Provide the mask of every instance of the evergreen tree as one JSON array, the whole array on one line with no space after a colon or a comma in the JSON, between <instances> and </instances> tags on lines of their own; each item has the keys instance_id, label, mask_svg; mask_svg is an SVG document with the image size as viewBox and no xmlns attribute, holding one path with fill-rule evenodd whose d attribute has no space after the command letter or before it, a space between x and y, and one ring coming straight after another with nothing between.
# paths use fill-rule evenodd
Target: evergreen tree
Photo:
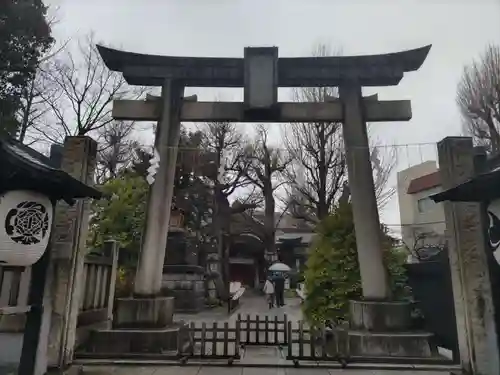
<instances>
[{"instance_id":1,"label":"evergreen tree","mask_svg":"<svg viewBox=\"0 0 500 375\"><path fill-rule=\"evenodd\" d=\"M0 9L0 134L16 135L19 125L14 116L15 112L19 106L21 93L33 77L41 57L50 47L53 41L50 35L50 28L46 18L46 7L41 0L3 0Z\"/></svg>"},{"instance_id":2,"label":"evergreen tree","mask_svg":"<svg viewBox=\"0 0 500 375\"><path fill-rule=\"evenodd\" d=\"M321 325L327 322L338 324L348 319L348 300L360 298L362 294L361 282L352 212L350 203L341 203L332 214L326 217L318 226L317 235L311 248L306 266L305 275L306 298L304 304L304 312L309 322L314 325ZM394 239L389 236L386 228L381 228L384 239L385 250L384 254L394 298L402 298L407 293L406 282L403 265L405 260L404 254L400 254L393 249Z\"/></svg>"}]
</instances>

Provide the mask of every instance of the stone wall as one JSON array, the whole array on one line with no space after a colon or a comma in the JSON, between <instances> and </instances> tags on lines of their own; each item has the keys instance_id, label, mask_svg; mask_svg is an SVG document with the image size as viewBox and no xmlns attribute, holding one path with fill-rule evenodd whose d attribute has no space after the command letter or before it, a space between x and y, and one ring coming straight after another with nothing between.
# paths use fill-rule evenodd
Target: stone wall
<instances>
[{"instance_id":1,"label":"stone wall","mask_svg":"<svg viewBox=\"0 0 500 375\"><path fill-rule=\"evenodd\" d=\"M76 327L82 288L83 274L90 209L90 199L80 199L72 206L60 201L56 206L52 238L51 258L46 283L48 305L44 312L39 357L42 362L39 368L50 367L63 367L71 363L76 341ZM66 137L62 151L61 168L74 178L88 185L93 185L93 177L96 163L97 143L88 136ZM45 330L50 327L50 331L47 335Z\"/></svg>"}]
</instances>

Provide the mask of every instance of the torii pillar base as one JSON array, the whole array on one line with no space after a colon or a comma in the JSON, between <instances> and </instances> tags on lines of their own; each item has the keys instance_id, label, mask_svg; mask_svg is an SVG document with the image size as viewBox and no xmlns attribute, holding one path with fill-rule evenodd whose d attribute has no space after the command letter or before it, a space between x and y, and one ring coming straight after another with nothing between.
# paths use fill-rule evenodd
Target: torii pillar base
<instances>
[{"instance_id":1,"label":"torii pillar base","mask_svg":"<svg viewBox=\"0 0 500 375\"><path fill-rule=\"evenodd\" d=\"M410 302L387 302L381 301L351 300L350 305L350 316L349 327L345 333L347 336L348 356L380 357L433 358L438 359L437 347L431 343L432 333L424 332L418 332L412 327L411 306Z\"/></svg>"},{"instance_id":2,"label":"torii pillar base","mask_svg":"<svg viewBox=\"0 0 500 375\"><path fill-rule=\"evenodd\" d=\"M120 357L142 353L148 353L168 355L175 357L189 350L189 339L187 327L183 322L173 322L174 306L174 297L157 296L155 297L140 297L120 298L115 301L116 308L113 321L113 328L93 331L82 355L89 357Z\"/></svg>"},{"instance_id":3,"label":"torii pillar base","mask_svg":"<svg viewBox=\"0 0 500 375\"><path fill-rule=\"evenodd\" d=\"M113 327L118 328L122 328L145 329L149 328L154 329L166 327L173 323L174 305L174 297L166 297L158 296L147 298L135 297L120 298L115 301L116 307L116 311L114 315Z\"/></svg>"}]
</instances>

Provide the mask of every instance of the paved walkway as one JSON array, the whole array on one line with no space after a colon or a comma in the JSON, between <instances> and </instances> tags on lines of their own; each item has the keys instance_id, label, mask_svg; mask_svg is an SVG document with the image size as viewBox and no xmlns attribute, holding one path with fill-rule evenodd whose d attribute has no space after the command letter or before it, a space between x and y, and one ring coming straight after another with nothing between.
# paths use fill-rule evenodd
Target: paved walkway
<instances>
[{"instance_id":1,"label":"paved walkway","mask_svg":"<svg viewBox=\"0 0 500 375\"><path fill-rule=\"evenodd\" d=\"M229 317L226 309L220 308L205 311L195 314L174 314L174 320L183 320L187 322L204 322L208 323L217 322L227 322L232 323L236 322L238 313L243 316L250 315L254 318L256 315L263 316L267 315L271 320L276 316L282 318L286 314L290 321L295 322L302 319L302 315L299 298L285 298L285 307L269 309L265 297L250 291L244 294L240 302L240 307Z\"/></svg>"},{"instance_id":2,"label":"paved walkway","mask_svg":"<svg viewBox=\"0 0 500 375\"><path fill-rule=\"evenodd\" d=\"M71 375L154 375L449 375L450 371L429 371L407 370L397 370L349 369L296 368L260 368L222 367L194 367L164 366L160 367L152 366L145 367L135 366L88 366L81 368L74 367L66 374Z\"/></svg>"}]
</instances>

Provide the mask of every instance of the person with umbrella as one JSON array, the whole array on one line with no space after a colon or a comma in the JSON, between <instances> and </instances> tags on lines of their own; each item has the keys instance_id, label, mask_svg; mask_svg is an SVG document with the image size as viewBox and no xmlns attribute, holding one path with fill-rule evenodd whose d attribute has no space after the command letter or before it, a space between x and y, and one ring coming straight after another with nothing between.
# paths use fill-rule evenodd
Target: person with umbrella
<instances>
[{"instance_id":1,"label":"person with umbrella","mask_svg":"<svg viewBox=\"0 0 500 375\"><path fill-rule=\"evenodd\" d=\"M266 295L266 296L268 303L270 309L274 307L274 297L275 289L274 285L271 281L271 277L268 277L265 282L263 290Z\"/></svg>"},{"instance_id":2,"label":"person with umbrella","mask_svg":"<svg viewBox=\"0 0 500 375\"><path fill-rule=\"evenodd\" d=\"M285 274L291 270L290 267L283 263L275 263L269 267L269 271L272 271L274 274L273 280L275 289L276 303L277 307L281 307L285 305L284 302L284 294L285 278Z\"/></svg>"}]
</instances>

